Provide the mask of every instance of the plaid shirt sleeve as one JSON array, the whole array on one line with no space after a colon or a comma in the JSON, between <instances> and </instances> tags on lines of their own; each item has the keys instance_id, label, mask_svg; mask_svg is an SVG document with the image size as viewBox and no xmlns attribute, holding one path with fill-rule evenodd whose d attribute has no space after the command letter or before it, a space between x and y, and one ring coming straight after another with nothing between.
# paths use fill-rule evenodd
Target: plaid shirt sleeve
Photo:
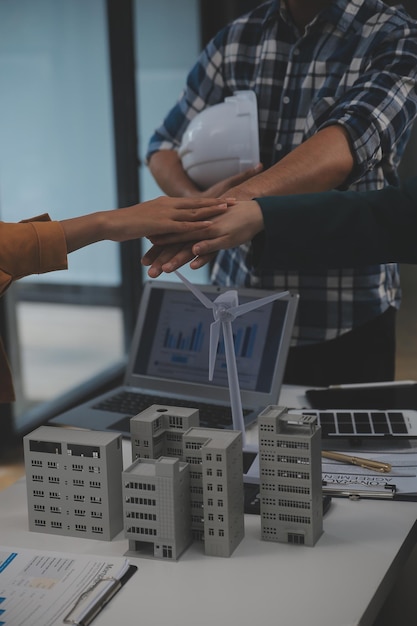
<instances>
[{"instance_id":1,"label":"plaid shirt sleeve","mask_svg":"<svg viewBox=\"0 0 417 626\"><path fill-rule=\"evenodd\" d=\"M393 160L395 154L402 154L408 137L407 131L417 115L417 29L406 28L401 37L398 32L381 40L380 44L374 46L365 71L358 76L352 85L326 114L326 119L318 123L318 129L335 124L343 125L349 133L356 162L356 168L344 186L346 188L363 177L382 161L387 183L394 184L398 182L396 171L397 164Z\"/></svg>"}]
</instances>

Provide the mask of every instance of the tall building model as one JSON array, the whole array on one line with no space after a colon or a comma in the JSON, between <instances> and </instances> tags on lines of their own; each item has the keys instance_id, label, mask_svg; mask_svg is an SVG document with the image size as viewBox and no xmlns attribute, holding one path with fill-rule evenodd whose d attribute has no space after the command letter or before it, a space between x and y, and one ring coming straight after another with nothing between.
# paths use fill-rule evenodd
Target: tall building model
<instances>
[{"instance_id":1,"label":"tall building model","mask_svg":"<svg viewBox=\"0 0 417 626\"><path fill-rule=\"evenodd\" d=\"M243 487L242 435L240 431L227 431L220 429L191 428L183 436L184 459L190 466L191 518L194 538L204 539L205 555L229 557L244 537Z\"/></svg>"},{"instance_id":2,"label":"tall building model","mask_svg":"<svg viewBox=\"0 0 417 626\"><path fill-rule=\"evenodd\" d=\"M137 556L148 556L164 559L177 559L192 541L190 511L189 474L189 466L175 458L162 457L158 459L138 459L123 472L123 502L125 535L129 541L129 551Z\"/></svg>"},{"instance_id":3,"label":"tall building model","mask_svg":"<svg viewBox=\"0 0 417 626\"><path fill-rule=\"evenodd\" d=\"M261 534L263 540L302 544L313 546L323 532L321 452L321 431L315 416L289 415L284 407L270 406L258 415L259 441L260 488Z\"/></svg>"},{"instance_id":4,"label":"tall building model","mask_svg":"<svg viewBox=\"0 0 417 626\"><path fill-rule=\"evenodd\" d=\"M121 474L123 468L122 461L122 435L104 432L64 429L55 427L41 426L23 438L27 489L29 528L32 531L106 540L110 540L123 529L122 495Z\"/></svg>"},{"instance_id":5,"label":"tall building model","mask_svg":"<svg viewBox=\"0 0 417 626\"><path fill-rule=\"evenodd\" d=\"M216 556L230 556L244 536L242 436L241 432L221 429L207 429L199 428L199 411L194 409L161 405L153 405L130 420L133 459L160 459L166 457L177 457L189 466L189 488L188 495L191 507L190 521L193 539L204 541L205 554ZM126 497L133 498L144 497L133 493L133 483L128 496L124 490L126 511ZM158 484L154 500L157 507L160 498ZM137 472L144 471L145 465L138 464L134 467ZM172 547L171 553L177 557L180 553L179 549ZM131 522L125 517L125 532ZM132 533L127 533L129 541ZM137 544L142 551L144 546ZM135 549L132 542L131 551Z\"/></svg>"}]
</instances>

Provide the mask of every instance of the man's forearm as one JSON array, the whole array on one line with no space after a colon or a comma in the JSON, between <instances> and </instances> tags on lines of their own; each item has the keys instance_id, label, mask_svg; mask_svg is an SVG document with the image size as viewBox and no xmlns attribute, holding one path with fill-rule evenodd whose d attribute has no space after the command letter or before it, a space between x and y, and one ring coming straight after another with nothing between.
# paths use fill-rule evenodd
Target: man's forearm
<instances>
[{"instance_id":1,"label":"man's forearm","mask_svg":"<svg viewBox=\"0 0 417 626\"><path fill-rule=\"evenodd\" d=\"M187 175L182 166L181 160L175 150L162 150L151 155L149 163L149 168L152 175L162 191L168 196L177 197L185 197L198 196L201 192Z\"/></svg>"},{"instance_id":2,"label":"man's forearm","mask_svg":"<svg viewBox=\"0 0 417 626\"><path fill-rule=\"evenodd\" d=\"M248 200L256 197L310 193L330 190L343 184L350 174L354 166L354 159L347 133L342 126L328 126L314 135L270 168L260 174L229 190L228 194L242 200Z\"/></svg>"}]
</instances>

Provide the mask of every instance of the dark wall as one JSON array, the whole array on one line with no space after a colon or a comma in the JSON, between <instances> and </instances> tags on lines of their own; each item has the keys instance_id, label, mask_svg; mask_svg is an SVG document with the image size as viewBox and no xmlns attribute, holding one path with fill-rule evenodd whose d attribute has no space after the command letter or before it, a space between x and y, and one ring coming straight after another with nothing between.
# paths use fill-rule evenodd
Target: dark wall
<instances>
[{"instance_id":1,"label":"dark wall","mask_svg":"<svg viewBox=\"0 0 417 626\"><path fill-rule=\"evenodd\" d=\"M225 25L239 16L261 4L260 0L200 0L201 28L201 36L202 46L205 46L212 37Z\"/></svg>"},{"instance_id":2,"label":"dark wall","mask_svg":"<svg viewBox=\"0 0 417 626\"><path fill-rule=\"evenodd\" d=\"M389 5L390 6L398 5L398 4L402 5L413 18L417 19L417 5L416 0L385 0L385 3Z\"/></svg>"}]
</instances>

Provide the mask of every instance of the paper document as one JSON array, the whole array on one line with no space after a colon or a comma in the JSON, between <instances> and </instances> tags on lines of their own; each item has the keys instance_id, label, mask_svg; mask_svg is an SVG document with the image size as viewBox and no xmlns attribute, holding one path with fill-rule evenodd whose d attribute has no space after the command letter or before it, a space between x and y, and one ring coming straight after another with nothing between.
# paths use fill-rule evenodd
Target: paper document
<instances>
[{"instance_id":1,"label":"paper document","mask_svg":"<svg viewBox=\"0 0 417 626\"><path fill-rule=\"evenodd\" d=\"M357 492L365 497L372 494L389 497L395 497L417 495L417 447L410 446L402 448L386 448L377 450L373 447L356 449L349 448L348 454L354 456L390 464L392 467L391 471L382 473L370 470L350 464L326 459L322 459L323 491L348 491Z\"/></svg>"},{"instance_id":2,"label":"paper document","mask_svg":"<svg viewBox=\"0 0 417 626\"><path fill-rule=\"evenodd\" d=\"M89 624L127 579L136 569L124 558L110 558L49 552L25 549L16 549L0 546L0 626L56 626L60 624Z\"/></svg>"}]
</instances>

